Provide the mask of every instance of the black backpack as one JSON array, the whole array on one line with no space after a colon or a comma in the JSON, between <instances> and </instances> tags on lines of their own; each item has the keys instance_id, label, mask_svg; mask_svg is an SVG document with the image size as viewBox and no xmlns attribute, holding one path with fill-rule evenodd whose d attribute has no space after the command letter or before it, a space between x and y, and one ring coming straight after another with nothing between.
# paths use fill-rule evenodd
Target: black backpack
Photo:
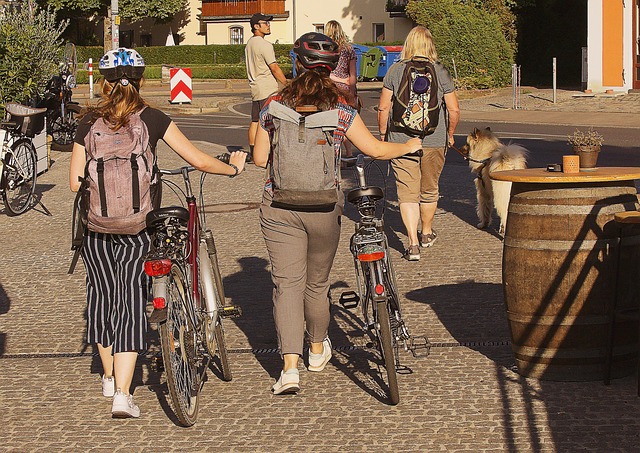
<instances>
[{"instance_id":1,"label":"black backpack","mask_svg":"<svg viewBox=\"0 0 640 453\"><path fill-rule=\"evenodd\" d=\"M398 94L394 96L391 115L391 130L401 132L411 136L418 136L423 138L434 133L438 125L440 110L440 103L438 97L438 82L435 68L433 62L425 57L415 57L406 63Z\"/></svg>"}]
</instances>

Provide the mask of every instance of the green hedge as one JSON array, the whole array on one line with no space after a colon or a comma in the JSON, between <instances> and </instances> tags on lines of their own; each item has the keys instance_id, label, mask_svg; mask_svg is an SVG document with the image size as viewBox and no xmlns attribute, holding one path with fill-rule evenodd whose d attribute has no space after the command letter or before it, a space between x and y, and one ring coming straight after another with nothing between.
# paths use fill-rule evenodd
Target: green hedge
<instances>
[{"instance_id":1,"label":"green hedge","mask_svg":"<svg viewBox=\"0 0 640 453\"><path fill-rule=\"evenodd\" d=\"M141 47L136 49L143 57L147 65L190 65L233 64L244 63L244 51L245 45L180 45L176 46ZM95 69L97 63L103 55L103 48L99 46L78 46L77 51L78 61L81 66L92 57ZM283 44L275 44L274 48L279 64L291 63L290 52L293 45Z\"/></svg>"},{"instance_id":2,"label":"green hedge","mask_svg":"<svg viewBox=\"0 0 640 453\"><path fill-rule=\"evenodd\" d=\"M192 79L247 79L245 64L225 65L188 65L174 65L177 66L188 67L192 69ZM162 65L148 65L145 71L145 78L151 80L158 80L162 78ZM77 76L78 83L83 84L88 83L88 71L83 69L79 69ZM279 65L287 77L292 77L292 67L291 63L285 64L284 63ZM94 81L100 75L96 67L94 67Z\"/></svg>"}]
</instances>

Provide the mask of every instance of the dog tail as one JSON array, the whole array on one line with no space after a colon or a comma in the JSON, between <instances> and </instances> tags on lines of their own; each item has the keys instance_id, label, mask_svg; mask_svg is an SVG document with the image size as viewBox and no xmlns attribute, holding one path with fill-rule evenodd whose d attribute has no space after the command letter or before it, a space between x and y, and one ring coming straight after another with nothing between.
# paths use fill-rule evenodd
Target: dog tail
<instances>
[{"instance_id":1,"label":"dog tail","mask_svg":"<svg viewBox=\"0 0 640 453\"><path fill-rule=\"evenodd\" d=\"M523 169L527 167L528 151L523 147L519 145L511 143L499 148L493 152L492 159L492 167L498 167L503 170L510 169Z\"/></svg>"}]
</instances>

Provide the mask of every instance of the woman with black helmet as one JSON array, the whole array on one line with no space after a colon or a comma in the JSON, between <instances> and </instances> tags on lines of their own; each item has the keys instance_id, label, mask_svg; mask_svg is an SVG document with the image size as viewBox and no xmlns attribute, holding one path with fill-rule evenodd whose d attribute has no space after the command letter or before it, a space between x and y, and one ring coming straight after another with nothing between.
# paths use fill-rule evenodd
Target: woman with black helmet
<instances>
[{"instance_id":1,"label":"woman with black helmet","mask_svg":"<svg viewBox=\"0 0 640 453\"><path fill-rule=\"evenodd\" d=\"M272 206L273 192L273 173L266 183L260 213L261 227L270 258L272 270L274 315L280 350L284 360L283 370L272 388L274 394L297 393L300 388L299 382L298 361L303 352L305 329L310 343L308 371L322 371L331 357L331 344L327 335L330 318L328 294L330 272L340 236L340 218L344 205L344 196L336 186L338 202L332 212L302 212ZM320 110L338 109L338 126L333 133L334 158L339 159L341 144L345 136L364 153L375 158L388 160L420 149L420 141L416 139L394 144L379 141L372 136L355 109L347 105L345 98L329 76L339 60L339 46L325 35L318 33L305 33L294 44L298 76L278 93L270 98L262 111L254 151L254 163L265 168L270 159L271 142L274 136L274 117L269 111L270 104L277 102L293 109L312 106Z\"/></svg>"},{"instance_id":2,"label":"woman with black helmet","mask_svg":"<svg viewBox=\"0 0 640 453\"><path fill-rule=\"evenodd\" d=\"M96 343L103 367L102 388L104 397L113 397L112 417L139 417L140 411L130 392L138 352L146 349L147 322L145 308L149 291L149 283L143 269L143 256L148 253L150 241L145 229L135 234L116 234L88 231L84 239L82 255L87 275L87 343ZM156 143L161 139L190 164L204 172L234 176L243 171L246 155L242 152L232 153L228 165L196 148L182 133L171 119L159 110L149 107L139 93L145 66L143 59L136 50L121 48L106 53L99 62L99 69L104 78L101 82L101 99L95 107L90 107L78 126L70 164L70 189L75 192L79 191L87 162L85 144L92 126L99 121L113 131L124 130L133 114L137 114L148 130L149 144L155 154Z\"/></svg>"}]
</instances>

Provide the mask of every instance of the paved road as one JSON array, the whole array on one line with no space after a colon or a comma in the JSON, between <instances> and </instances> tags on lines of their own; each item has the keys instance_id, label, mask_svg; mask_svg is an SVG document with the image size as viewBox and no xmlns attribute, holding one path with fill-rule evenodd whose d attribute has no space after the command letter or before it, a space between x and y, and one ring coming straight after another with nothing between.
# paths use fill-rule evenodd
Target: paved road
<instances>
[{"instance_id":1,"label":"paved road","mask_svg":"<svg viewBox=\"0 0 640 453\"><path fill-rule=\"evenodd\" d=\"M570 452L582 450L636 452L640 441L640 398L636 397L636 376L626 376L605 386L600 382L565 383L525 379L515 372L501 288L501 240L491 231L477 231L472 178L464 162L447 162L442 179L442 200L435 219L440 239L416 264L399 259L403 241L393 183L388 188L387 222L407 322L414 335L427 335L434 345L429 357L417 359L403 353L403 361L412 372L399 377L401 402L396 408L385 404L374 356L365 349L352 347L363 343L357 315L334 304L330 335L338 351L323 373L314 374L301 370L302 393L294 397L274 397L269 390L280 367L270 305L271 290L266 252L261 238L256 211L264 170L252 168L235 180L211 176L207 178L208 221L217 239L228 297L243 308L246 316L226 325L235 380L225 384L212 373L204 387L199 421L192 429L177 428L168 409L163 378L149 369L148 353L140 360L135 379L135 397L143 412L139 420L111 420L109 401L100 395L98 358L84 343L84 272L81 265L73 276L67 275L72 195L66 187L70 153L53 151L51 168L38 179L43 205L15 219L0 213L0 230L5 238L0 259L0 398L1 414L0 451L209 451L217 448L223 451L499 451ZM331 278L334 301L341 291L355 286L347 244L353 227L354 211L348 208L343 224L342 240ZM179 166L179 159L164 147L159 151L163 167ZM198 144L214 155L225 149L202 141ZM383 185L384 167L373 181ZM152 351L157 349L157 336L151 335Z\"/></svg>"}]
</instances>

